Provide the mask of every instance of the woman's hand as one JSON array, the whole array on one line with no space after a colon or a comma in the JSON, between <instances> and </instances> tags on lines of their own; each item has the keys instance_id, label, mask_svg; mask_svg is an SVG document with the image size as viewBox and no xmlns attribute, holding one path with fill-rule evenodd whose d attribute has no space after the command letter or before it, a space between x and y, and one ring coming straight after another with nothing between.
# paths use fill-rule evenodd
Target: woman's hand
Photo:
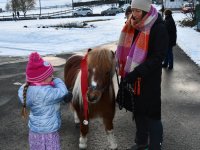
<instances>
[{"instance_id":1,"label":"woman's hand","mask_svg":"<svg viewBox=\"0 0 200 150\"><path fill-rule=\"evenodd\" d=\"M125 82L132 84L134 84L134 83L138 76L137 75L135 71L133 71L129 73L125 76L124 81Z\"/></svg>"}]
</instances>

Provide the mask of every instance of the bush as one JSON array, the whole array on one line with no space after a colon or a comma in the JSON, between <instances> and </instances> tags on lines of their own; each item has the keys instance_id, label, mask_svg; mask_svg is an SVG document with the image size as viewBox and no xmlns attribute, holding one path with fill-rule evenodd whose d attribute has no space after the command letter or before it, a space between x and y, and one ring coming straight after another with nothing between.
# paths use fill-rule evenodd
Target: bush
<instances>
[{"instance_id":1,"label":"bush","mask_svg":"<svg viewBox=\"0 0 200 150\"><path fill-rule=\"evenodd\" d=\"M86 24L83 22L70 22L72 23L60 24L51 26L49 27L63 28L83 28L88 24Z\"/></svg>"},{"instance_id":2,"label":"bush","mask_svg":"<svg viewBox=\"0 0 200 150\"><path fill-rule=\"evenodd\" d=\"M179 21L179 22L181 26L186 27L194 27L196 25L196 21L195 20L187 19L183 19L185 20Z\"/></svg>"},{"instance_id":3,"label":"bush","mask_svg":"<svg viewBox=\"0 0 200 150\"><path fill-rule=\"evenodd\" d=\"M94 28L95 26L91 24L92 25L87 25L89 24L85 21L83 22L72 22L64 24L60 24L54 25L49 26L49 27L53 27L57 29L60 28Z\"/></svg>"}]
</instances>

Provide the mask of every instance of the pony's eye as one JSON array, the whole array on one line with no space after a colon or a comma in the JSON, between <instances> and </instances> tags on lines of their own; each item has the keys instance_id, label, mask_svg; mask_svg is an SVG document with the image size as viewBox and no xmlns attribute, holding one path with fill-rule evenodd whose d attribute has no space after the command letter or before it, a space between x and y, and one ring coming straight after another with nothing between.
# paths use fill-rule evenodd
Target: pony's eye
<instances>
[{"instance_id":1,"label":"pony's eye","mask_svg":"<svg viewBox=\"0 0 200 150\"><path fill-rule=\"evenodd\" d=\"M91 73L91 69L88 69L88 72Z\"/></svg>"}]
</instances>

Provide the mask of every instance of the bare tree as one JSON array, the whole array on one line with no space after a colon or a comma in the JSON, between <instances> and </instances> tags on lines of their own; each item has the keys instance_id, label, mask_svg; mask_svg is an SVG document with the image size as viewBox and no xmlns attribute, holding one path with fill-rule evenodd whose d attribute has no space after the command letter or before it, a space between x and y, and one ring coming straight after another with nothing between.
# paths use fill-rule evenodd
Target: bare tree
<instances>
[{"instance_id":1,"label":"bare tree","mask_svg":"<svg viewBox=\"0 0 200 150\"><path fill-rule=\"evenodd\" d=\"M12 10L16 17L17 10L18 11L22 11L24 14L24 18L26 15L27 11L33 8L34 8L35 4L35 0L10 0L6 5L6 10L10 10L8 9Z\"/></svg>"},{"instance_id":2,"label":"bare tree","mask_svg":"<svg viewBox=\"0 0 200 150\"><path fill-rule=\"evenodd\" d=\"M19 9L19 0L12 0L6 4L6 9L11 9L14 13L16 16L16 13Z\"/></svg>"},{"instance_id":3,"label":"bare tree","mask_svg":"<svg viewBox=\"0 0 200 150\"><path fill-rule=\"evenodd\" d=\"M11 10L10 3L6 3L5 10L7 11Z\"/></svg>"},{"instance_id":4,"label":"bare tree","mask_svg":"<svg viewBox=\"0 0 200 150\"><path fill-rule=\"evenodd\" d=\"M35 0L17 0L19 1L20 9L24 14L24 18L26 15L27 11L33 8L34 8L35 4Z\"/></svg>"}]
</instances>

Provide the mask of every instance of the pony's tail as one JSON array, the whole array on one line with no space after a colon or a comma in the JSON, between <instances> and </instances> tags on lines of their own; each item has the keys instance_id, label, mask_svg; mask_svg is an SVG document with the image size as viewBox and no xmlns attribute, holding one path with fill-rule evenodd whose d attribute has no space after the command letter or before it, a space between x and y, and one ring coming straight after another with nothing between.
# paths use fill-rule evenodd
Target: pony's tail
<instances>
[{"instance_id":1,"label":"pony's tail","mask_svg":"<svg viewBox=\"0 0 200 150\"><path fill-rule=\"evenodd\" d=\"M23 98L24 102L23 100L23 105L21 114L24 119L28 118L27 117L26 103L26 99L27 91L29 85L30 84L26 83L23 90Z\"/></svg>"}]
</instances>

